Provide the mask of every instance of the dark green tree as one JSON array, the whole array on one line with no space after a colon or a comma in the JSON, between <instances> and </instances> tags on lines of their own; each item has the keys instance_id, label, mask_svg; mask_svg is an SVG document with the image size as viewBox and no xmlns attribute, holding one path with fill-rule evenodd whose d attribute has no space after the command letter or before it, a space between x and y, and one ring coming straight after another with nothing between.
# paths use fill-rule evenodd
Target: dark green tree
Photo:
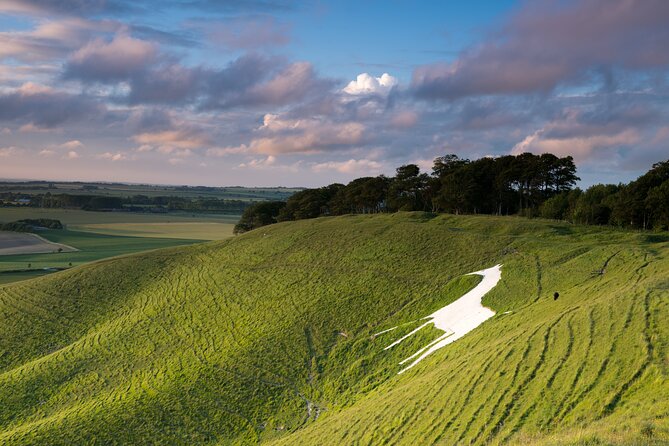
<instances>
[{"instance_id":1,"label":"dark green tree","mask_svg":"<svg viewBox=\"0 0 669 446\"><path fill-rule=\"evenodd\" d=\"M278 221L277 219L281 210L287 203L279 201L275 201L273 202L259 202L245 209L239 221L235 226L233 230L235 234L243 233L259 227L275 223Z\"/></svg>"}]
</instances>

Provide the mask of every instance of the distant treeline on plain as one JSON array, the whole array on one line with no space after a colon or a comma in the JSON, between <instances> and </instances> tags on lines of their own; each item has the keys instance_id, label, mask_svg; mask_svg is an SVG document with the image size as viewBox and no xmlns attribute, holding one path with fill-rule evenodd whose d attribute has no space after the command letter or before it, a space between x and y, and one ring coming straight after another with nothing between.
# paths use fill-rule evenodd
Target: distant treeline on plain
<instances>
[{"instance_id":1,"label":"distant treeline on plain","mask_svg":"<svg viewBox=\"0 0 669 446\"><path fill-rule=\"evenodd\" d=\"M4 231L23 232L34 232L41 229L63 229L64 227L60 221L55 219L47 219L44 218L40 219L24 219L12 222L0 224L0 230Z\"/></svg>"},{"instance_id":2,"label":"distant treeline on plain","mask_svg":"<svg viewBox=\"0 0 669 446\"><path fill-rule=\"evenodd\" d=\"M334 183L328 186L297 192L284 202L261 202L247 208L235 228L235 234L273 223L333 215L405 211L443 212L457 214L523 215L529 217L540 217L586 224L613 225L622 227L665 230L669 228L669 161L654 164L650 171L628 184L609 185L595 184L584 191L574 187L577 180L576 167L571 156L561 158L551 154L538 155L525 153L515 156L511 155L494 158L487 157L472 161L451 155L435 158L431 174L421 173L418 165L410 164L397 168L395 177L382 176L357 178L346 185Z\"/></svg>"},{"instance_id":3,"label":"distant treeline on plain","mask_svg":"<svg viewBox=\"0 0 669 446\"><path fill-rule=\"evenodd\" d=\"M31 194L12 192L1 192L0 197L0 204L11 205L23 201L23 205L32 207L49 208L80 209L94 211L107 211L120 210L140 212L165 212L172 211L241 213L251 204L249 201L213 198L198 198L167 196L159 196L151 197L144 195L135 195L126 197L76 194L52 194L48 192L44 194Z\"/></svg>"}]
</instances>

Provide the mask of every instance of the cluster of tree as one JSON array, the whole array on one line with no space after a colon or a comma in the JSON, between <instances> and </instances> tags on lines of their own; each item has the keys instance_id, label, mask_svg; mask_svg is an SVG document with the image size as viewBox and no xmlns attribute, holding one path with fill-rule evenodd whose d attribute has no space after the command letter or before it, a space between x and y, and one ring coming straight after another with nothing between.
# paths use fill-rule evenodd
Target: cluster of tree
<instances>
[{"instance_id":1,"label":"cluster of tree","mask_svg":"<svg viewBox=\"0 0 669 446\"><path fill-rule=\"evenodd\" d=\"M24 219L22 220L1 224L0 225L0 230L6 231L23 232L32 232L37 229L45 228L50 229L63 229L63 225L59 220L53 219Z\"/></svg>"},{"instance_id":2,"label":"cluster of tree","mask_svg":"<svg viewBox=\"0 0 669 446\"><path fill-rule=\"evenodd\" d=\"M135 195L127 197L100 195L54 194L49 193L30 195L9 192L0 194L0 200L10 204L20 198L27 198L31 201L27 206L45 208L55 208L78 209L97 211L112 210L127 210L139 212L148 212L157 210L170 211L205 212L242 213L244 209L250 205L249 201L212 198L193 198L169 196L159 196L151 197L144 195Z\"/></svg>"},{"instance_id":3,"label":"cluster of tree","mask_svg":"<svg viewBox=\"0 0 669 446\"><path fill-rule=\"evenodd\" d=\"M246 208L243 213L239 221L235 226L233 230L235 234L246 232L259 227L269 225L277 222L277 218L280 212L285 206L287 202L279 201L265 201L263 202L258 202Z\"/></svg>"},{"instance_id":4,"label":"cluster of tree","mask_svg":"<svg viewBox=\"0 0 669 446\"><path fill-rule=\"evenodd\" d=\"M561 193L545 201L540 209L540 215L545 218L564 220L576 223L602 225L612 225L621 227L645 229L658 229L665 230L669 229L669 161L664 161L653 165L651 170L637 179L627 184L600 184L592 186L584 191L577 189Z\"/></svg>"},{"instance_id":5,"label":"cluster of tree","mask_svg":"<svg viewBox=\"0 0 669 446\"><path fill-rule=\"evenodd\" d=\"M284 203L278 202L272 207L257 205L246 210L238 226L238 232L258 227L258 222L287 221L331 215L404 211L420 211L460 213L513 214L536 215L540 207L546 200L571 190L577 180L576 168L571 157L560 158L551 154L536 155L525 153L517 156L510 155L494 158L483 158L472 161L453 155L448 155L435 159L431 174L421 173L418 165L410 164L396 168L396 175L392 178L384 176L358 178L346 185L336 184L314 189L306 189L294 194Z\"/></svg>"}]
</instances>

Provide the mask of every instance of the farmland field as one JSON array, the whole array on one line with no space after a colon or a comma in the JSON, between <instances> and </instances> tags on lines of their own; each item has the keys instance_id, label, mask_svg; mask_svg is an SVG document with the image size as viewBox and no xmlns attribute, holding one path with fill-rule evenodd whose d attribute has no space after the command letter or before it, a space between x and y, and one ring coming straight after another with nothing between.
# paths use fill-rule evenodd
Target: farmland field
<instances>
[{"instance_id":1,"label":"farmland field","mask_svg":"<svg viewBox=\"0 0 669 446\"><path fill-rule=\"evenodd\" d=\"M160 250L97 262L41 278L0 287L0 443L8 445L131 444L356 444L402 444L665 445L669 440L669 280L669 241L656 235L517 218L401 213L388 215L334 217L277 224L227 240ZM428 326L389 351L383 347L423 324L418 319L456 300L480 281L465 274L501 264L501 280L482 300L497 314L459 340L439 350L400 376L399 362L442 334Z\"/></svg>"},{"instance_id":2,"label":"farmland field","mask_svg":"<svg viewBox=\"0 0 669 446\"><path fill-rule=\"evenodd\" d=\"M66 230L49 230L40 232L41 236L53 242L78 248L74 252L51 252L39 254L35 253L0 256L0 283L8 283L16 279L23 279L51 273L56 269L62 269L80 265L106 258L155 249L190 244L200 241L195 239L140 237L105 235L91 232L82 232Z\"/></svg>"},{"instance_id":3,"label":"farmland field","mask_svg":"<svg viewBox=\"0 0 669 446\"><path fill-rule=\"evenodd\" d=\"M198 240L220 240L231 236L234 224L230 223L222 223L210 221L199 221L179 222L173 221L168 222L126 223L111 223L76 225L71 225L70 228L74 230L101 234L130 236L139 237L162 238L191 239Z\"/></svg>"},{"instance_id":4,"label":"farmland field","mask_svg":"<svg viewBox=\"0 0 669 446\"><path fill-rule=\"evenodd\" d=\"M50 242L45 239L34 234L14 232L4 231L0 231L0 256L22 254L34 254L58 252L59 250L63 252L76 251L72 247L62 244L58 244Z\"/></svg>"},{"instance_id":5,"label":"farmland field","mask_svg":"<svg viewBox=\"0 0 669 446\"><path fill-rule=\"evenodd\" d=\"M246 187L198 187L142 184L62 182L29 181L25 182L11 181L0 182L0 192L8 191L33 195L47 193L58 194L99 195L105 196L120 197L136 195L144 195L149 197L164 196L172 196L184 198L193 198L198 197L250 201L278 200L285 199L300 188L286 188L282 187L268 188L258 187L254 188Z\"/></svg>"},{"instance_id":6,"label":"farmland field","mask_svg":"<svg viewBox=\"0 0 669 446\"><path fill-rule=\"evenodd\" d=\"M47 218L60 220L64 224L68 226L77 226L93 224L138 223L167 223L206 222L216 222L234 224L239 219L239 215L199 213L145 213L123 212L100 212L71 209L56 209L25 207L0 207L0 222L7 222L30 218Z\"/></svg>"},{"instance_id":7,"label":"farmland field","mask_svg":"<svg viewBox=\"0 0 669 446\"><path fill-rule=\"evenodd\" d=\"M75 253L65 247L62 252L55 252L58 248L42 249L43 253L22 253L14 252L9 256L0 256L0 284L35 277L53 272L50 268L66 268L105 258L148 250L195 243L203 241L224 239L232 236L232 229L239 216L208 214L161 214L118 212L95 212L79 210L47 209L20 207L0 208L0 222L7 222L30 218L34 219L43 218L60 220L65 226L66 230L47 230L39 231L39 236L53 243L58 243L76 248ZM28 235L14 235L14 237L35 237ZM43 247L49 245L43 242Z\"/></svg>"}]
</instances>

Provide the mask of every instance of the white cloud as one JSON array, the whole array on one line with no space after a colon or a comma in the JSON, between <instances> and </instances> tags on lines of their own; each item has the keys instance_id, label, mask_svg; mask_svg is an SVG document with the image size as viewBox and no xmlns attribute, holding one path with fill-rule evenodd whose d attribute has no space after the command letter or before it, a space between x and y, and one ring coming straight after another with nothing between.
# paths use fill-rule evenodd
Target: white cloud
<instances>
[{"instance_id":1,"label":"white cloud","mask_svg":"<svg viewBox=\"0 0 669 446\"><path fill-rule=\"evenodd\" d=\"M350 159L347 161L338 162L332 161L316 164L311 167L314 172L321 172L330 170L334 170L342 173L351 174L355 173L362 174L371 175L380 173L383 167L381 163L372 160L364 159L354 160L356 159Z\"/></svg>"},{"instance_id":2,"label":"white cloud","mask_svg":"<svg viewBox=\"0 0 669 446\"><path fill-rule=\"evenodd\" d=\"M337 123L318 118L302 119L282 119L278 115L268 114L264 118L264 122L259 131L268 136L253 139L248 146L251 151L268 155L274 155L282 153L317 153L329 150L334 150L361 143L363 139L365 127L357 122L350 122Z\"/></svg>"},{"instance_id":3,"label":"white cloud","mask_svg":"<svg viewBox=\"0 0 669 446\"><path fill-rule=\"evenodd\" d=\"M246 168L259 169L269 167L275 165L276 161L276 157L271 155L266 158L254 159L246 163L241 163L238 167L242 168Z\"/></svg>"},{"instance_id":4,"label":"white cloud","mask_svg":"<svg viewBox=\"0 0 669 446\"><path fill-rule=\"evenodd\" d=\"M78 140L70 140L58 146L59 148L67 150L75 150L80 149L84 147L82 143Z\"/></svg>"},{"instance_id":5,"label":"white cloud","mask_svg":"<svg viewBox=\"0 0 669 446\"><path fill-rule=\"evenodd\" d=\"M72 160L72 159L76 159L80 157L78 153L76 151L72 150L70 151L68 151L64 158Z\"/></svg>"},{"instance_id":6,"label":"white cloud","mask_svg":"<svg viewBox=\"0 0 669 446\"><path fill-rule=\"evenodd\" d=\"M392 88L398 84L398 80L387 73L383 73L381 77L374 77L365 72L357 76L356 80L351 81L342 91L350 95L361 95L376 94L385 95L389 93Z\"/></svg>"},{"instance_id":7,"label":"white cloud","mask_svg":"<svg viewBox=\"0 0 669 446\"><path fill-rule=\"evenodd\" d=\"M98 158L113 161L122 161L127 160L129 159L127 155L121 152L111 153L113 152L106 152L98 156Z\"/></svg>"},{"instance_id":8,"label":"white cloud","mask_svg":"<svg viewBox=\"0 0 669 446\"><path fill-rule=\"evenodd\" d=\"M223 157L232 154L236 154L245 153L249 151L248 145L243 144L239 146L217 147L211 148L206 151L207 156Z\"/></svg>"},{"instance_id":9,"label":"white cloud","mask_svg":"<svg viewBox=\"0 0 669 446\"><path fill-rule=\"evenodd\" d=\"M53 150L48 149L44 149L39 152L39 155L45 157L49 157L55 155L56 152Z\"/></svg>"}]
</instances>

